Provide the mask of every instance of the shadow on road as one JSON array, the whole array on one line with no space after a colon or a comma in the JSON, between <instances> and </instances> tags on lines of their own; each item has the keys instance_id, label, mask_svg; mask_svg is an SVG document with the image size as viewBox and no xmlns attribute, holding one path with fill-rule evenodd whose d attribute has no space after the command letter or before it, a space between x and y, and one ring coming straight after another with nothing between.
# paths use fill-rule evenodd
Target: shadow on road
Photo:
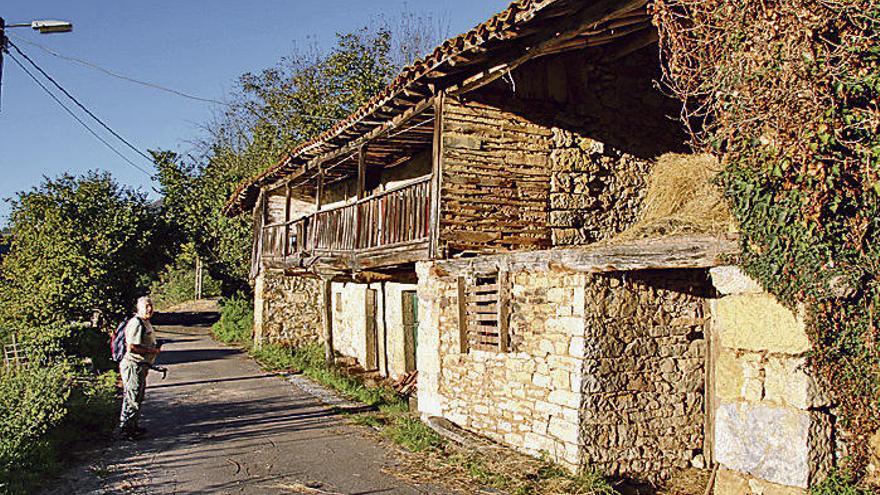
<instances>
[{"instance_id":1,"label":"shadow on road","mask_svg":"<svg viewBox=\"0 0 880 495\"><path fill-rule=\"evenodd\" d=\"M208 361L220 360L233 355L241 354L243 351L236 349L192 349L190 350L171 350L163 351L158 357L156 364L161 365L169 365Z\"/></svg>"},{"instance_id":2,"label":"shadow on road","mask_svg":"<svg viewBox=\"0 0 880 495\"><path fill-rule=\"evenodd\" d=\"M219 320L219 314L215 312L177 312L173 313L158 313L153 316L151 322L155 325L168 325L181 326L204 327L208 327Z\"/></svg>"},{"instance_id":3,"label":"shadow on road","mask_svg":"<svg viewBox=\"0 0 880 495\"><path fill-rule=\"evenodd\" d=\"M228 382L234 382L248 380L253 380L269 378L274 378L277 376L273 374L263 374L261 375L246 376L240 377L224 378L210 379L195 381L190 381L159 385L154 385L147 387L151 389L168 388L186 386L208 384L212 384Z\"/></svg>"}]
</instances>

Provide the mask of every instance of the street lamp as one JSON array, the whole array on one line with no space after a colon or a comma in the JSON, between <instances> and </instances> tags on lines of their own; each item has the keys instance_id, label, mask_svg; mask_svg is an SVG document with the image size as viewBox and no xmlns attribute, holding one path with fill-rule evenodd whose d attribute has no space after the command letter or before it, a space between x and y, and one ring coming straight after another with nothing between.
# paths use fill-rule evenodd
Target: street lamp
<instances>
[{"instance_id":1,"label":"street lamp","mask_svg":"<svg viewBox=\"0 0 880 495\"><path fill-rule=\"evenodd\" d=\"M7 51L7 44L8 40L5 34L5 30L9 28L16 28L29 27L43 34L60 33L70 32L74 29L72 23L66 21L54 20L37 20L27 23L11 24L7 25L2 17L0 17L0 96L2 96L2 82L3 56Z\"/></svg>"}]
</instances>

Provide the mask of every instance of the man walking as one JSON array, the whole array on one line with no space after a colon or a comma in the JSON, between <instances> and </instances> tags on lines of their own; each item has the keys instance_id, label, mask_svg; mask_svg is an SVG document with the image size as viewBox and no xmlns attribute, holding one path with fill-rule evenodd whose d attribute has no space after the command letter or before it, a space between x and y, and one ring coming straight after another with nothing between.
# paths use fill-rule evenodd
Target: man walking
<instances>
[{"instance_id":1,"label":"man walking","mask_svg":"<svg viewBox=\"0 0 880 495\"><path fill-rule=\"evenodd\" d=\"M142 436L146 431L138 425L145 391L147 374L160 351L156 341L150 319L153 315L153 305L150 297L140 297L137 302L137 314L129 320L124 329L126 344L126 352L120 363L120 372L124 388L122 408L120 415L120 422L116 433L118 438L136 439Z\"/></svg>"}]
</instances>

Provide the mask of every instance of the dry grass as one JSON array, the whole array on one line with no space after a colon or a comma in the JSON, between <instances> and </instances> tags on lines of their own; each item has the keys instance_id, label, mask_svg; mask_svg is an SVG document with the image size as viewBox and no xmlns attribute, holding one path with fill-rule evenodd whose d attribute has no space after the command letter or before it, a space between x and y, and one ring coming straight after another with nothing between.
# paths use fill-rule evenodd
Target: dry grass
<instances>
[{"instance_id":1,"label":"dry grass","mask_svg":"<svg viewBox=\"0 0 880 495\"><path fill-rule=\"evenodd\" d=\"M554 463L526 456L501 447L489 447L478 449L468 448L449 443L440 448L401 456L399 465L390 474L413 483L426 483L442 486L464 494L487 493L501 493L513 495L614 495L618 493L601 475L588 471L575 476Z\"/></svg>"},{"instance_id":2,"label":"dry grass","mask_svg":"<svg viewBox=\"0 0 880 495\"><path fill-rule=\"evenodd\" d=\"M669 153L660 157L651 172L641 215L635 224L614 238L615 241L689 234L702 234L721 235L734 233L735 224L721 190L713 181L722 168L716 158L707 154L675 154Z\"/></svg>"}]
</instances>

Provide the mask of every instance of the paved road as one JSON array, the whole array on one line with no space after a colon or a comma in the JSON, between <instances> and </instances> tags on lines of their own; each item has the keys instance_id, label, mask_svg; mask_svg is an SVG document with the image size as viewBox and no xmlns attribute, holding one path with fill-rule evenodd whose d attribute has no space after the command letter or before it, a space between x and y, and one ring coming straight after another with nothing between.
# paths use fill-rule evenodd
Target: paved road
<instances>
[{"instance_id":1,"label":"paved road","mask_svg":"<svg viewBox=\"0 0 880 495\"><path fill-rule=\"evenodd\" d=\"M104 494L111 493L176 494L201 493L268 494L405 494L438 493L425 487L410 486L382 472L382 468L393 463L393 454L388 453L389 447L366 435L364 428L346 424L345 419L298 387L276 376L265 374L243 353L215 342L210 337L204 315L201 320L195 315L188 324L157 326L161 337L171 339L160 357L160 363L171 369L166 381L154 372L149 377L143 424L152 434L138 443L126 442L117 443L99 454L87 464L72 470L48 493L55 495L74 493Z\"/></svg>"}]
</instances>

